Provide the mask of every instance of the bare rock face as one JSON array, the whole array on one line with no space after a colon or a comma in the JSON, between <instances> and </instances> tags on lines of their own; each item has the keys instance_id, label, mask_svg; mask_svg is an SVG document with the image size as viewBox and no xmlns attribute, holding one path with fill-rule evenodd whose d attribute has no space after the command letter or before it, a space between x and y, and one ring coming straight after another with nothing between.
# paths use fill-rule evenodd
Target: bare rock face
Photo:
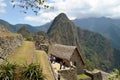
<instances>
[{"instance_id":1,"label":"bare rock face","mask_svg":"<svg viewBox=\"0 0 120 80\"><path fill-rule=\"evenodd\" d=\"M22 35L14 33L12 33L9 31L8 30L8 29L1 25L0 26L0 62L3 58L4 59L10 54L19 46L20 46L23 40L23 39Z\"/></svg>"}]
</instances>

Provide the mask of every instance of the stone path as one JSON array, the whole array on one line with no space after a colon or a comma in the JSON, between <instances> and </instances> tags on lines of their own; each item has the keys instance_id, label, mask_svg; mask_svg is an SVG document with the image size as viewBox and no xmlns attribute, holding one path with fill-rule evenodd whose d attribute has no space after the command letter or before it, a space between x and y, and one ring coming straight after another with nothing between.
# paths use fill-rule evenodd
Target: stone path
<instances>
[{"instance_id":1,"label":"stone path","mask_svg":"<svg viewBox=\"0 0 120 80\"><path fill-rule=\"evenodd\" d=\"M56 62L55 63L51 63L53 69L55 73L56 78L57 78L58 72L60 69L60 64ZM61 75L61 80L64 80L62 76ZM62 70L64 70L62 65L61 71ZM69 69L67 66L65 69Z\"/></svg>"}]
</instances>

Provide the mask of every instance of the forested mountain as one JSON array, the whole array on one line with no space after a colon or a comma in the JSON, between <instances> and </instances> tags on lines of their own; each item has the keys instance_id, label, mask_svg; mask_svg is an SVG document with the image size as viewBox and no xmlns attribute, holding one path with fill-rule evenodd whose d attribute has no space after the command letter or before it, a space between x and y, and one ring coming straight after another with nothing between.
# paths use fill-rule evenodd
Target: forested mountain
<instances>
[{"instance_id":1,"label":"forested mountain","mask_svg":"<svg viewBox=\"0 0 120 80\"><path fill-rule=\"evenodd\" d=\"M85 29L100 33L101 34L105 37L108 38L115 48L119 49L120 51L120 43L119 45L120 37L120 20L118 19L113 19L102 17L100 18L91 18L81 19L77 19L73 21L77 26L83 29Z\"/></svg>"},{"instance_id":2,"label":"forested mountain","mask_svg":"<svg viewBox=\"0 0 120 80\"><path fill-rule=\"evenodd\" d=\"M85 60L87 64L87 66L90 66L99 68L107 71L113 68L115 64L114 59L115 61L114 56L115 51L114 49L111 45L109 41L101 35L97 33L90 31L87 30L83 30L75 26L73 22L69 20L65 14L63 13L62 13L56 17L52 23L47 33L53 43L58 43L68 45L75 45L77 46L79 50L85 58Z\"/></svg>"}]
</instances>

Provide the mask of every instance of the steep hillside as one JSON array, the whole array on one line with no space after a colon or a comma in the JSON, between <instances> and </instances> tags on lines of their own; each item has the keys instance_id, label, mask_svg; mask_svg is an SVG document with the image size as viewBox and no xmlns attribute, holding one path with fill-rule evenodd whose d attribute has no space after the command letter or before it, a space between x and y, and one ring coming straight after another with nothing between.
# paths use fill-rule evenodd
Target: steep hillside
<instances>
[{"instance_id":1,"label":"steep hillside","mask_svg":"<svg viewBox=\"0 0 120 80\"><path fill-rule=\"evenodd\" d=\"M115 60L113 60L113 56L114 50L111 45L106 38L105 38L99 34L97 33L85 30L83 30L79 28L76 27L73 22L70 21L64 13L62 13L56 17L53 22L47 33L48 35L51 39L51 41L56 42L54 43L59 43L67 45L75 45L79 48L80 52L84 55L86 63L87 63L87 66L90 66L99 68L108 71L106 70L110 70L113 66L113 63L111 63Z\"/></svg>"},{"instance_id":2,"label":"steep hillside","mask_svg":"<svg viewBox=\"0 0 120 80\"><path fill-rule=\"evenodd\" d=\"M75 25L69 20L68 20L67 16L63 13L61 14L55 18L52 24L47 33L48 33L48 37L49 35L51 39L54 43L55 40L55 42L64 44L69 45L75 45L76 44L77 34L76 29L77 31L77 27L75 27Z\"/></svg>"},{"instance_id":3,"label":"steep hillside","mask_svg":"<svg viewBox=\"0 0 120 80\"><path fill-rule=\"evenodd\" d=\"M105 37L108 38L115 48L119 49L120 51L120 43L119 45L120 37L120 24L119 26L120 20L117 20L116 18L116 20L108 18L102 17L100 18L91 18L81 19L77 19L73 21L77 26L83 28L81 29L86 29L97 32L101 34Z\"/></svg>"}]
</instances>

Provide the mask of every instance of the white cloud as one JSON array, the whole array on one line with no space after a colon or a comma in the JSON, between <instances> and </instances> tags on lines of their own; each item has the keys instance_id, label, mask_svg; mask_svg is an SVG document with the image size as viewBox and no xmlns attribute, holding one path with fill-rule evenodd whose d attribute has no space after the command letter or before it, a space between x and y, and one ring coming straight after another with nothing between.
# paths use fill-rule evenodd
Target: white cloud
<instances>
[{"instance_id":1,"label":"white cloud","mask_svg":"<svg viewBox=\"0 0 120 80\"><path fill-rule=\"evenodd\" d=\"M40 11L38 16L26 16L24 20L37 22L44 23L51 21L56 16L60 13L62 12L66 13L69 18L71 19L80 18L95 17L101 17L103 16L113 18L120 18L120 0L51 0L50 2L52 3L46 3L52 6L54 6L54 10L42 10Z\"/></svg>"},{"instance_id":2,"label":"white cloud","mask_svg":"<svg viewBox=\"0 0 120 80\"><path fill-rule=\"evenodd\" d=\"M54 18L56 14L52 12L43 12L42 14L41 12L39 16L27 16L26 15L25 20L29 21L33 21L37 22L44 23L51 21L51 19L53 19Z\"/></svg>"},{"instance_id":3,"label":"white cloud","mask_svg":"<svg viewBox=\"0 0 120 80\"><path fill-rule=\"evenodd\" d=\"M4 13L5 11L5 7L8 5L3 1L5 0L0 0L0 13Z\"/></svg>"}]
</instances>

